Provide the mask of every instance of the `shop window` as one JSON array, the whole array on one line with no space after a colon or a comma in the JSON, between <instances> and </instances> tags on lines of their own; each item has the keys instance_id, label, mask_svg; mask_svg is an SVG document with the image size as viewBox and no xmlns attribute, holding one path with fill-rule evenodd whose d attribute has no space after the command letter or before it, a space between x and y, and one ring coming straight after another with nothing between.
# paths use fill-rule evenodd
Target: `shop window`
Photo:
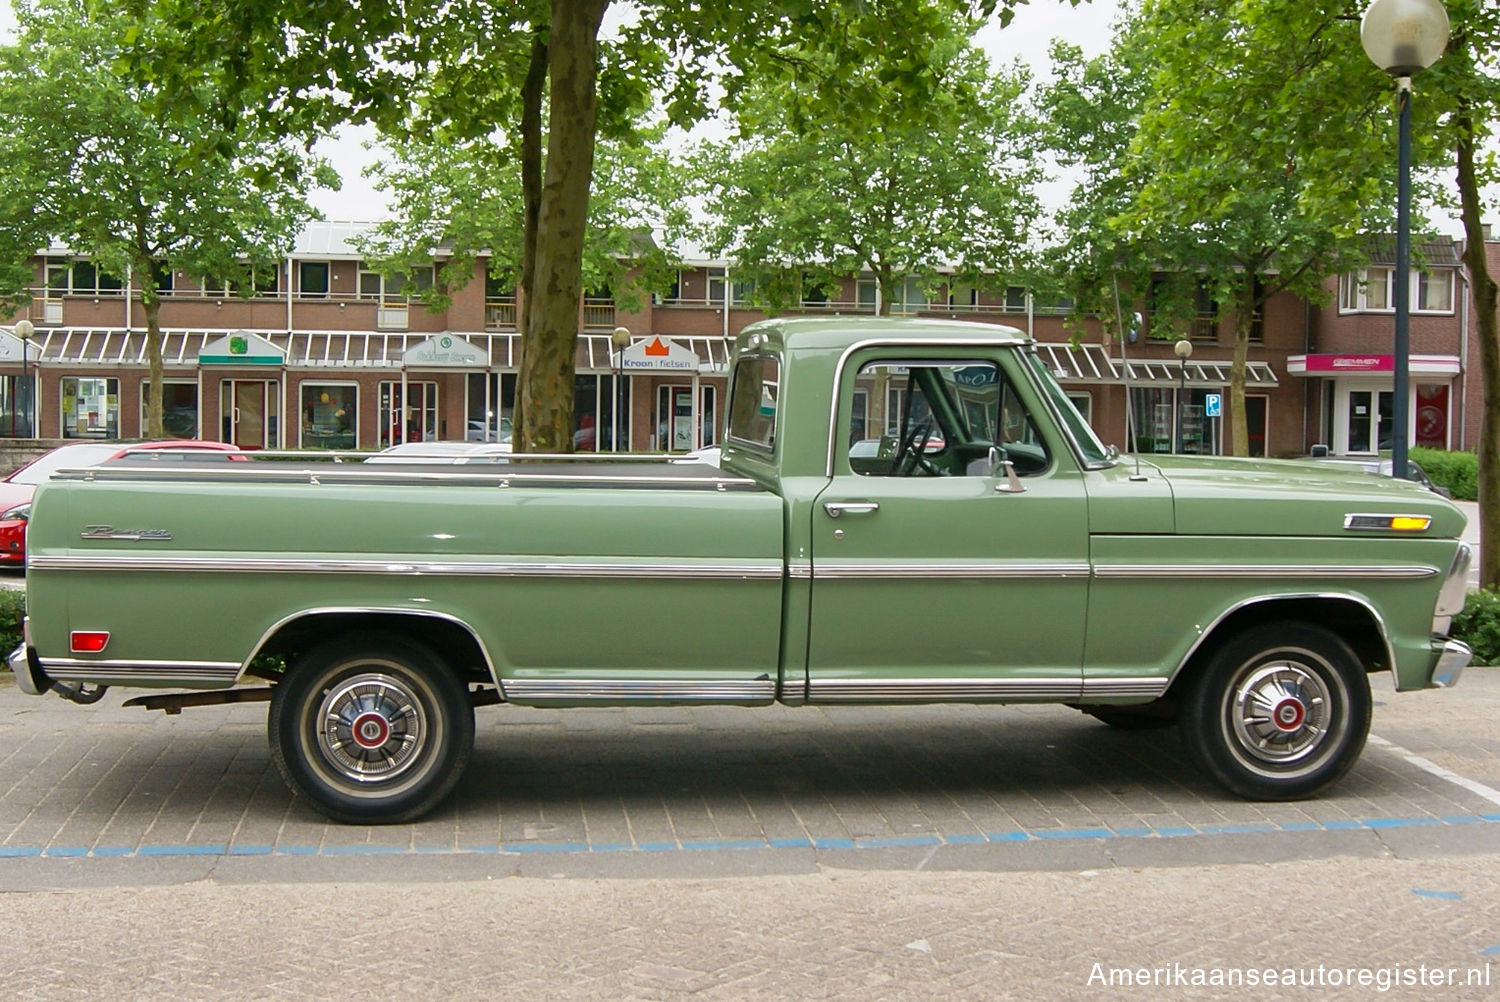
<instances>
[{"instance_id":1,"label":"shop window","mask_svg":"<svg viewBox=\"0 0 1500 1002\"><path fill-rule=\"evenodd\" d=\"M62 437L66 439L116 439L120 437L118 405L119 397L119 379L111 377L65 377L60 381L62 420Z\"/></svg>"},{"instance_id":2,"label":"shop window","mask_svg":"<svg viewBox=\"0 0 1500 1002\"><path fill-rule=\"evenodd\" d=\"M305 448L334 449L352 449L357 447L357 386L353 384L303 382L300 388L301 426L300 445Z\"/></svg>"},{"instance_id":3,"label":"shop window","mask_svg":"<svg viewBox=\"0 0 1500 1002\"><path fill-rule=\"evenodd\" d=\"M189 439L198 438L198 396L196 383L191 381L165 381L163 388L163 433L169 437ZM149 426L148 411L152 387L151 380L143 380L140 385L140 433L142 437L149 437Z\"/></svg>"},{"instance_id":4,"label":"shop window","mask_svg":"<svg viewBox=\"0 0 1500 1002\"><path fill-rule=\"evenodd\" d=\"M26 375L0 375L0 438L32 438L32 416L34 411L31 395L31 379Z\"/></svg>"}]
</instances>

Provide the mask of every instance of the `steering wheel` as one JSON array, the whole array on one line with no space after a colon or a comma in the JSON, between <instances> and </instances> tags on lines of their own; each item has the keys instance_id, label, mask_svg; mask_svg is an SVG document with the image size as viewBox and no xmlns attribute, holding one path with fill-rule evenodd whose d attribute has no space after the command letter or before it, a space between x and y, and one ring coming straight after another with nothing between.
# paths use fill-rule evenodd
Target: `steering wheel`
<instances>
[{"instance_id":1,"label":"steering wheel","mask_svg":"<svg viewBox=\"0 0 1500 1002\"><path fill-rule=\"evenodd\" d=\"M925 454L925 449L935 430L932 424L928 423L913 427L907 435L892 464L893 474L899 476L910 476L920 470L927 475L936 476L942 475L940 471Z\"/></svg>"}]
</instances>

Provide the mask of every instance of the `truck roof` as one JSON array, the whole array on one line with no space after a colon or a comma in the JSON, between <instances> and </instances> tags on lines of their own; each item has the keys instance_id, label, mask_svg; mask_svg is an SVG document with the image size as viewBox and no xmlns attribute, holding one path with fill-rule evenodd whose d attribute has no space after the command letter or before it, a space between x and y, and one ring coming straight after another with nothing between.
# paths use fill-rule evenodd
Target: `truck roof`
<instances>
[{"instance_id":1,"label":"truck roof","mask_svg":"<svg viewBox=\"0 0 1500 1002\"><path fill-rule=\"evenodd\" d=\"M1010 326L990 323L913 317L835 316L780 318L758 322L743 329L736 339L736 351L745 352L753 344L768 344L781 350L812 349L842 349L859 342L875 338L958 341L1027 343L1031 340L1023 331Z\"/></svg>"}]
</instances>

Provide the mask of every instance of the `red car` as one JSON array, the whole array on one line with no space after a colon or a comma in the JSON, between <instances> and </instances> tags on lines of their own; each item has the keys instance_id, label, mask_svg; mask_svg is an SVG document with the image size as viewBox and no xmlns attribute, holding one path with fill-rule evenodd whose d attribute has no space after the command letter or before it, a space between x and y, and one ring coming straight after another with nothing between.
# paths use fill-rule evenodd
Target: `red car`
<instances>
[{"instance_id":1,"label":"red car","mask_svg":"<svg viewBox=\"0 0 1500 1002\"><path fill-rule=\"evenodd\" d=\"M239 453L238 448L232 444L192 440L173 440L129 444L88 442L65 445L52 450L13 472L0 483L0 566L23 564L25 559L25 531L29 519L31 502L36 487L60 469L87 467L122 458L133 452L145 450L180 450L177 455L187 457L187 450L202 450L220 453Z\"/></svg>"}]
</instances>

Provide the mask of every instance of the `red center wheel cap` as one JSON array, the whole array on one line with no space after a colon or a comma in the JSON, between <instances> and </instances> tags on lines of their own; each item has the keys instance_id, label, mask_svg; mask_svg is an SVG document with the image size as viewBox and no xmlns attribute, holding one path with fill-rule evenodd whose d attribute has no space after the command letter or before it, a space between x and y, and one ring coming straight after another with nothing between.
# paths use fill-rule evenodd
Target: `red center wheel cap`
<instances>
[{"instance_id":1,"label":"red center wheel cap","mask_svg":"<svg viewBox=\"0 0 1500 1002\"><path fill-rule=\"evenodd\" d=\"M1306 718L1306 709L1300 701L1288 698L1277 704L1272 713L1272 719L1275 726L1281 731L1290 732L1297 730L1302 726Z\"/></svg>"},{"instance_id":2,"label":"red center wheel cap","mask_svg":"<svg viewBox=\"0 0 1500 1002\"><path fill-rule=\"evenodd\" d=\"M361 748L372 750L380 748L390 739L390 725L383 715L375 712L367 712L357 717L351 726L352 737Z\"/></svg>"}]
</instances>

